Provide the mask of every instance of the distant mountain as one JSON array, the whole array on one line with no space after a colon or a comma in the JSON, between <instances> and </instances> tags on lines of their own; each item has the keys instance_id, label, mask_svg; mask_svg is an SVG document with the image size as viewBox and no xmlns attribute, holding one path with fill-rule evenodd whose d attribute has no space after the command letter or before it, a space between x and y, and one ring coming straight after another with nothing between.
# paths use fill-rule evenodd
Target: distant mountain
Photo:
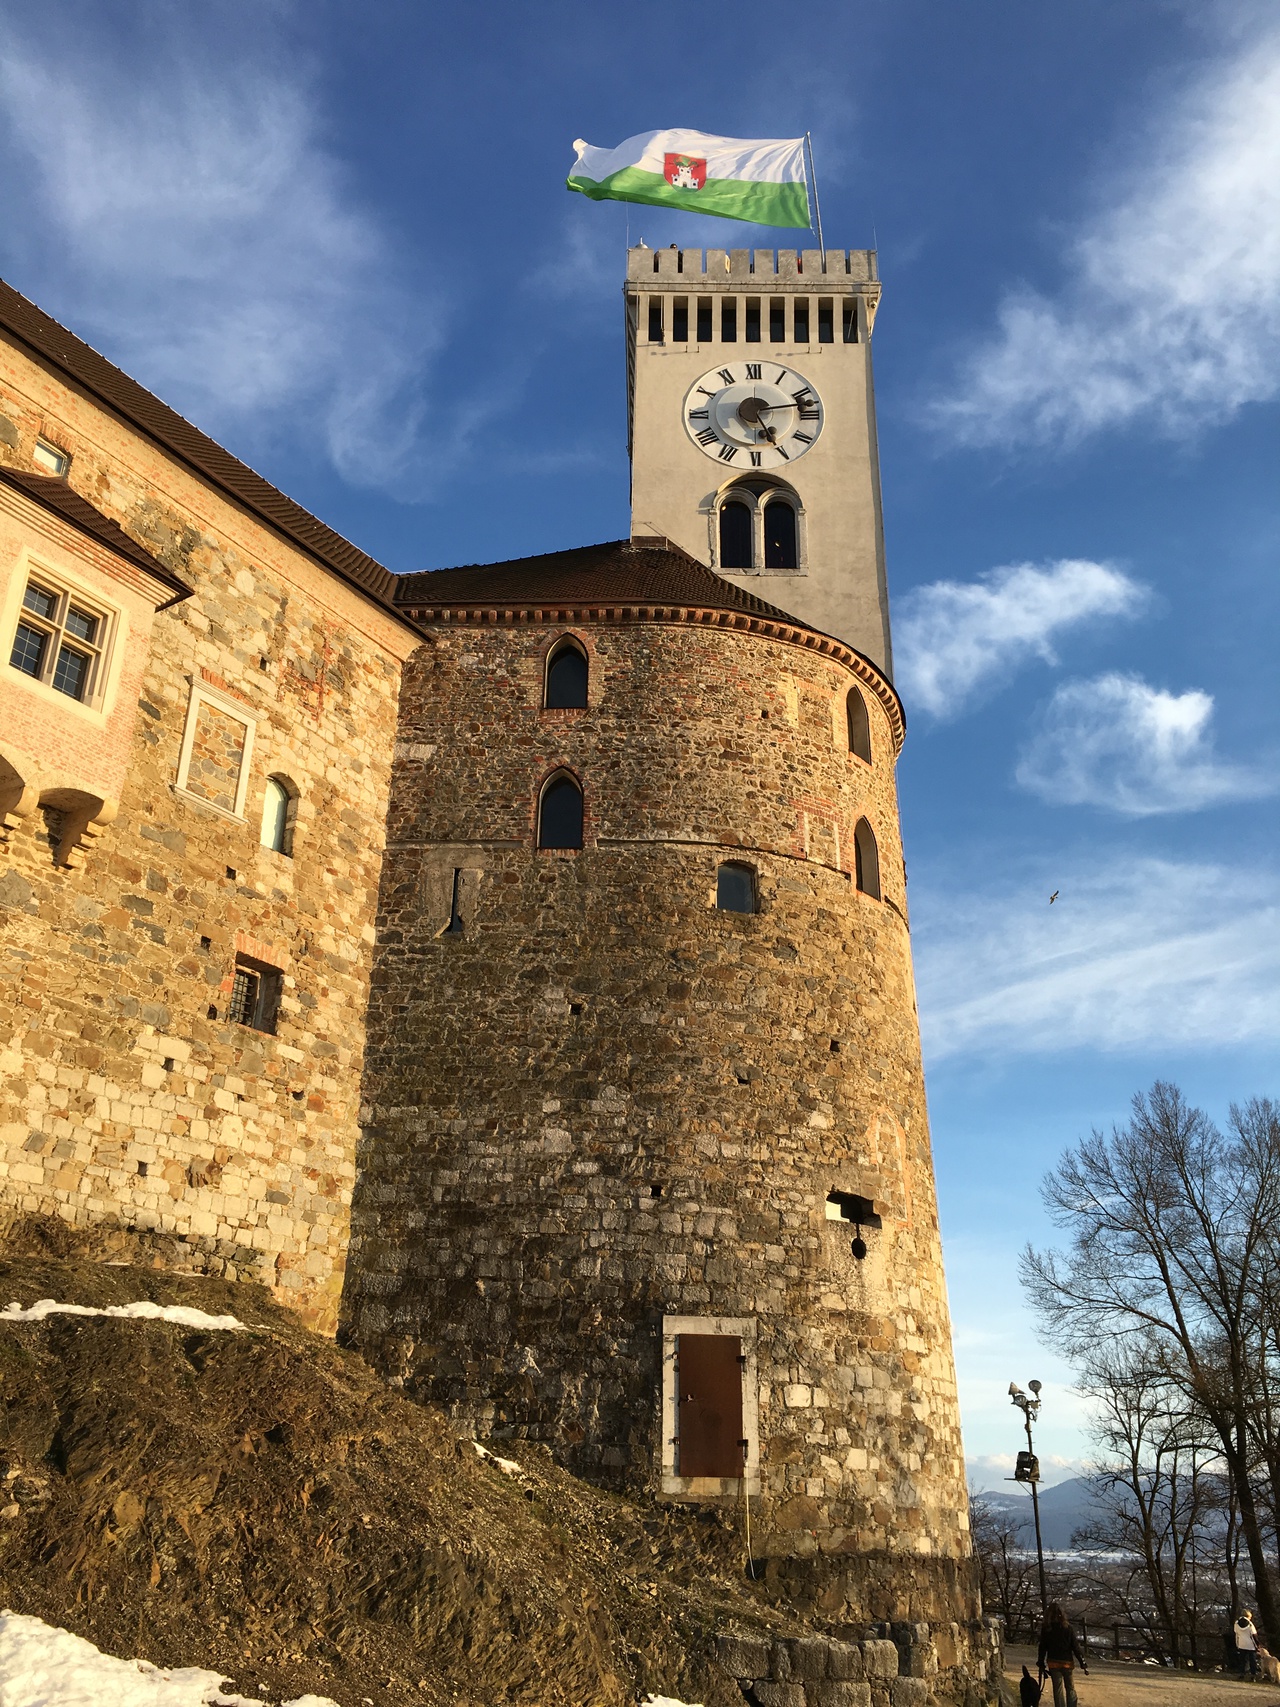
<instances>
[{"instance_id":1,"label":"distant mountain","mask_svg":"<svg viewBox=\"0 0 1280 1707\"><path fill-rule=\"evenodd\" d=\"M1066 1551L1071 1549L1073 1532L1092 1520L1095 1515L1093 1492L1096 1482L1090 1477L1075 1477L1051 1487L1039 1489L1042 1541L1047 1551ZM1033 1548L1035 1539L1030 1492L1020 1485L982 1491L981 1497L995 1510L1019 1521L1022 1526L1021 1541L1029 1548Z\"/></svg>"}]
</instances>

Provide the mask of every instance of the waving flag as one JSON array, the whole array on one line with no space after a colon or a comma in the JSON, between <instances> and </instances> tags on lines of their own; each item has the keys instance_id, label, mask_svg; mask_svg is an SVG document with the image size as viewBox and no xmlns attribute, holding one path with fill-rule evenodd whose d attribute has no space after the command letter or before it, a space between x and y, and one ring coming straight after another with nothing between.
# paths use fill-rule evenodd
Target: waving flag
<instances>
[{"instance_id":1,"label":"waving flag","mask_svg":"<svg viewBox=\"0 0 1280 1707\"><path fill-rule=\"evenodd\" d=\"M566 185L594 200L611 199L660 205L771 226L810 227L810 219L803 139L749 140L720 137L688 130L665 130L639 134L612 149L596 148L581 140L574 143L577 157Z\"/></svg>"}]
</instances>

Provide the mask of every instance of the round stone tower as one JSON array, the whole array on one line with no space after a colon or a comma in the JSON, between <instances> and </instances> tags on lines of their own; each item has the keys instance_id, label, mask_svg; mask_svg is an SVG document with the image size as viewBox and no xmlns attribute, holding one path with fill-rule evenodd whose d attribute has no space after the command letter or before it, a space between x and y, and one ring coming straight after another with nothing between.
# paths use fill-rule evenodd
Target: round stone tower
<instances>
[{"instance_id":1,"label":"round stone tower","mask_svg":"<svg viewBox=\"0 0 1280 1707\"><path fill-rule=\"evenodd\" d=\"M751 1501L755 1540L780 1588L848 1619L970 1620L975 1614L957 1400L926 1116L894 773L904 725L895 691L873 663L652 539L405 578L400 601L430 635L405 677L367 1050L367 1119L348 1270L345 1332L381 1369L483 1436L539 1438L582 1475L675 1500Z\"/></svg>"}]
</instances>

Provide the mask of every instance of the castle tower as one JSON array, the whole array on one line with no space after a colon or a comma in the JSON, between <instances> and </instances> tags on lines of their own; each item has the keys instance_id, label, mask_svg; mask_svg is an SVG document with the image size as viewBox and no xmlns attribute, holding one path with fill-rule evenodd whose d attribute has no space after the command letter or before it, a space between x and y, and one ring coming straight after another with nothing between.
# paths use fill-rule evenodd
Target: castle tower
<instances>
[{"instance_id":1,"label":"castle tower","mask_svg":"<svg viewBox=\"0 0 1280 1707\"><path fill-rule=\"evenodd\" d=\"M847 304L861 341L781 353L824 412L810 459L849 429L844 465L777 475L777 500L803 504L802 541L855 540L843 582L833 547L820 572L784 584L834 601L820 623L755 596L785 578L723 574L701 562L708 536L693 496L709 465L675 414L668 508L648 512L665 535L401 579L398 601L429 638L405 674L366 1053L366 1122L344 1304L344 1333L389 1375L481 1435L540 1438L580 1474L670 1500L752 1504L754 1541L777 1590L836 1619L967 1620L976 1615L959 1422L917 1025L894 770L905 728L887 671L865 336L873 287L865 256L851 286L811 299L842 328ZM644 460L659 431L645 398L689 389L652 342L634 345L637 507L665 491ZM805 417L793 394L777 416L793 435ZM685 252L686 275L705 279L715 266ZM770 277L799 279L799 262L781 257ZM831 629L870 635L865 654Z\"/></svg>"},{"instance_id":2,"label":"castle tower","mask_svg":"<svg viewBox=\"0 0 1280 1707\"><path fill-rule=\"evenodd\" d=\"M632 459L632 538L665 537L723 576L781 606L819 631L838 636L892 674L870 339L880 294L875 251L826 251L771 251L673 249L632 249L628 257L627 306L629 443Z\"/></svg>"}]
</instances>

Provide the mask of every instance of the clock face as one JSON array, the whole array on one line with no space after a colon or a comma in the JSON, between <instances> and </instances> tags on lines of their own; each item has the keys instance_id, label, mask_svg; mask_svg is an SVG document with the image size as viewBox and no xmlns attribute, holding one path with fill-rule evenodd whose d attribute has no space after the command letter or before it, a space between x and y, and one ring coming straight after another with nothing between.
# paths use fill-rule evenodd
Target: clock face
<instances>
[{"instance_id":1,"label":"clock face","mask_svg":"<svg viewBox=\"0 0 1280 1707\"><path fill-rule=\"evenodd\" d=\"M711 460L736 469L775 469L795 461L811 448L821 434L824 418L822 403L813 385L795 370L767 357L757 361L738 361L709 371L692 385L683 403L684 425L691 439Z\"/></svg>"}]
</instances>

